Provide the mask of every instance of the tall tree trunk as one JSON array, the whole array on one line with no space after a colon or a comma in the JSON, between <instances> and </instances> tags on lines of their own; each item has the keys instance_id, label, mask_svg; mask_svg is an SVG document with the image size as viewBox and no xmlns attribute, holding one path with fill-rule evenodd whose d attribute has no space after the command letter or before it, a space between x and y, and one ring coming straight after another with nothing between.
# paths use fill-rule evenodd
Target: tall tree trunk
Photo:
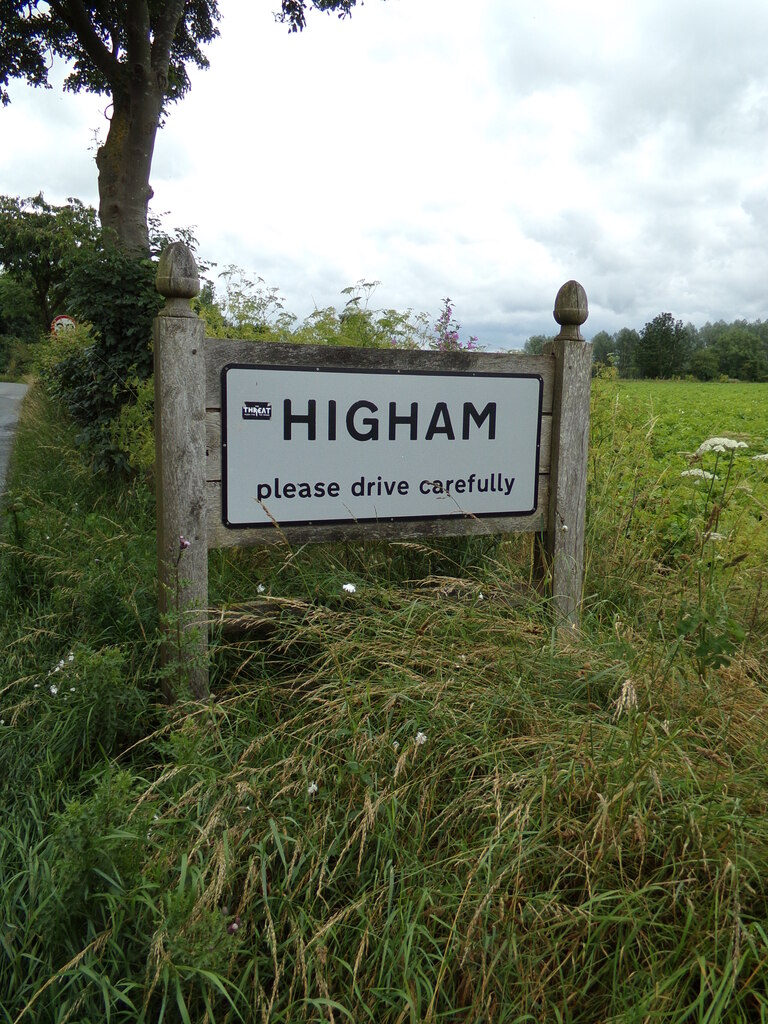
<instances>
[{"instance_id":1,"label":"tall tree trunk","mask_svg":"<svg viewBox=\"0 0 768 1024\"><path fill-rule=\"evenodd\" d=\"M152 72L135 65L131 78L126 85L113 91L113 112L106 140L99 148L96 156L99 194L99 216L103 228L113 231L120 248L140 255L149 253L148 225L148 205L153 193L149 181L154 146L162 104L162 91L158 82L151 82Z\"/></svg>"}]
</instances>

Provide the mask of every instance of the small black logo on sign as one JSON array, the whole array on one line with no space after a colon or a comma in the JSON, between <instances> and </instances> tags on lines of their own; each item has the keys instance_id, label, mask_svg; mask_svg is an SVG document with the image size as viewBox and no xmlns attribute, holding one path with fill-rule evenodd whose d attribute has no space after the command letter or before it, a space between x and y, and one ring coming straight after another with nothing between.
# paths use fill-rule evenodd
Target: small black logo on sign
<instances>
[{"instance_id":1,"label":"small black logo on sign","mask_svg":"<svg viewBox=\"0 0 768 1024\"><path fill-rule=\"evenodd\" d=\"M272 405L268 402L251 402L245 401L242 407L242 419L267 420L271 419L272 413Z\"/></svg>"}]
</instances>

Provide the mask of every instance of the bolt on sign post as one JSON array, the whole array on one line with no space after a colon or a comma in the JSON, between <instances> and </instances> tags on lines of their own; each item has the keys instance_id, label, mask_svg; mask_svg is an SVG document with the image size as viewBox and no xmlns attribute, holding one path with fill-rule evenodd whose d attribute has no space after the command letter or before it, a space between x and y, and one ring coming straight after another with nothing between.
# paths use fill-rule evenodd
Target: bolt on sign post
<instances>
[{"instance_id":1,"label":"bolt on sign post","mask_svg":"<svg viewBox=\"0 0 768 1024\"><path fill-rule=\"evenodd\" d=\"M571 280L557 294L554 315L562 330L540 357L512 353L391 351L208 339L189 302L199 288L195 259L185 245L174 242L161 256L157 286L167 303L155 322L155 359L159 600L167 631L164 658L180 660L195 697L206 696L207 549L275 543L527 532L541 535L556 624L576 624L581 600L591 352L578 331L587 318L587 300L582 286Z\"/></svg>"}]
</instances>

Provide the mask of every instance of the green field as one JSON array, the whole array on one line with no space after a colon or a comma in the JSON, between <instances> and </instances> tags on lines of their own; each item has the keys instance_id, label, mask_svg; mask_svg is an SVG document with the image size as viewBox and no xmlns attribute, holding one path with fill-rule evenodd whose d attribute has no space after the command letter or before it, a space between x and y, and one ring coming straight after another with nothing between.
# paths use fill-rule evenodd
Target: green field
<instances>
[{"instance_id":1,"label":"green field","mask_svg":"<svg viewBox=\"0 0 768 1024\"><path fill-rule=\"evenodd\" d=\"M37 388L28 397L5 511L0 589L0 641L7 654L0 672L0 869L3 918L0 958L0 1021L55 1022L471 1022L768 1022L768 461L755 458L768 452L768 385L597 381L593 388L584 605L581 627L557 636L536 584L532 538L283 548L211 554L209 589L217 607L253 601L261 639L213 625L211 702L160 703L152 481L136 477L119 485L88 471L56 409ZM712 436L749 445L694 454Z\"/></svg>"},{"instance_id":2,"label":"green field","mask_svg":"<svg viewBox=\"0 0 768 1024\"><path fill-rule=\"evenodd\" d=\"M748 442L751 456L768 452L768 385L742 383L704 384L693 382L624 381L602 379L595 382L594 395L603 416L607 411L607 405L618 408L624 418L632 420L636 429L644 430L649 436L653 460L668 464L675 455L693 451L708 437L725 435ZM600 453L601 436L596 436L592 443Z\"/></svg>"}]
</instances>

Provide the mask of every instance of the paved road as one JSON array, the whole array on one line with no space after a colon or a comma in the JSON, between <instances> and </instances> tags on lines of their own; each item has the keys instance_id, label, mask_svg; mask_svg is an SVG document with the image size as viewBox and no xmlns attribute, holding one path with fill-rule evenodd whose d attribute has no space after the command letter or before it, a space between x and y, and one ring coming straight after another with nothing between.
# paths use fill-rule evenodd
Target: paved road
<instances>
[{"instance_id":1,"label":"paved road","mask_svg":"<svg viewBox=\"0 0 768 1024\"><path fill-rule=\"evenodd\" d=\"M26 384L0 382L0 494L5 491L5 478L13 440L14 433L22 399L27 389Z\"/></svg>"}]
</instances>

